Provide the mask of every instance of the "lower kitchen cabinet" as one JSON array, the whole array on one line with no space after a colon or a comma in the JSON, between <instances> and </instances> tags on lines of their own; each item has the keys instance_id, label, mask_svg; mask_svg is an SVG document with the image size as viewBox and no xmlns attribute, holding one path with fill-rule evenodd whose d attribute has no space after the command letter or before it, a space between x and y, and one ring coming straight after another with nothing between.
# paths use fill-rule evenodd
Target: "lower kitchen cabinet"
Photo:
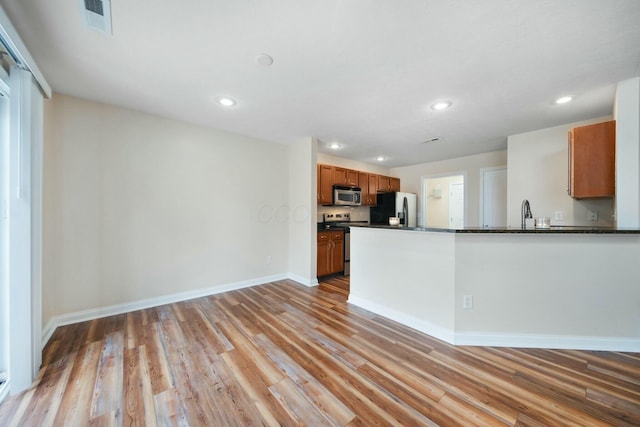
<instances>
[{"instance_id":1,"label":"lower kitchen cabinet","mask_svg":"<svg viewBox=\"0 0 640 427\"><path fill-rule=\"evenodd\" d=\"M332 230L330 231L319 231L317 234L317 276L319 277L344 271L344 230Z\"/></svg>"}]
</instances>

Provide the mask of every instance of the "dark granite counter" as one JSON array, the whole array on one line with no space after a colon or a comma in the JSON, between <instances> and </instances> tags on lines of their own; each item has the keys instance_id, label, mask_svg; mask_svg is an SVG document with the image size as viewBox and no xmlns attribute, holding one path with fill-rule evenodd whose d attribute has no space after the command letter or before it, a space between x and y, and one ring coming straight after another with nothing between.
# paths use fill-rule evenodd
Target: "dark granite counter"
<instances>
[{"instance_id":1,"label":"dark granite counter","mask_svg":"<svg viewBox=\"0 0 640 427\"><path fill-rule=\"evenodd\" d=\"M360 227L412 231L432 232L453 233L463 234L464 233L470 234L474 233L479 234L640 234L640 229L605 227L567 226L553 226L549 228L513 228L509 227L503 228L491 228L469 227L461 229L452 229L425 227L410 227L383 225L372 225L354 224L350 226Z\"/></svg>"}]
</instances>

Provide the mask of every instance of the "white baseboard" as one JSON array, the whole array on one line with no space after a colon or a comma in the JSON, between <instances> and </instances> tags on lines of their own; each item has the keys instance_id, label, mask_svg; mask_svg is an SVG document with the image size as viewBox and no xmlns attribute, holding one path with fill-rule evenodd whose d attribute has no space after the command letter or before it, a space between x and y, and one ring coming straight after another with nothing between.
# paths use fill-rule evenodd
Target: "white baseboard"
<instances>
[{"instance_id":1,"label":"white baseboard","mask_svg":"<svg viewBox=\"0 0 640 427\"><path fill-rule=\"evenodd\" d=\"M318 281L315 277L311 279L300 276L293 273L289 273L288 278L297 282L305 286L310 287L316 286L318 285Z\"/></svg>"},{"instance_id":2,"label":"white baseboard","mask_svg":"<svg viewBox=\"0 0 640 427\"><path fill-rule=\"evenodd\" d=\"M350 295L347 302L359 307L383 316L424 333L444 341L451 344L454 344L454 331L417 318L370 301Z\"/></svg>"},{"instance_id":3,"label":"white baseboard","mask_svg":"<svg viewBox=\"0 0 640 427\"><path fill-rule=\"evenodd\" d=\"M481 332L459 332L455 334L455 345L483 346L498 347L529 348L563 349L572 350L615 351L624 352L640 352L640 339L636 339L620 337L567 336L559 335L510 334L489 333Z\"/></svg>"},{"instance_id":4,"label":"white baseboard","mask_svg":"<svg viewBox=\"0 0 640 427\"><path fill-rule=\"evenodd\" d=\"M444 341L450 344L459 345L497 347L559 349L631 352L640 352L640 339L620 337L603 337L581 336L521 334L508 334L477 332L457 332L425 321L370 301L353 296L349 296L348 302L362 308L390 319Z\"/></svg>"},{"instance_id":5,"label":"white baseboard","mask_svg":"<svg viewBox=\"0 0 640 427\"><path fill-rule=\"evenodd\" d=\"M173 294L119 304L81 311L52 317L43 330L41 344L43 349L53 334L57 327L125 313L148 308L192 299L216 294L263 284L280 280L289 279L299 282L298 278L293 277L287 274L277 274L279 275L266 276L244 281L230 283L207 288Z\"/></svg>"}]
</instances>

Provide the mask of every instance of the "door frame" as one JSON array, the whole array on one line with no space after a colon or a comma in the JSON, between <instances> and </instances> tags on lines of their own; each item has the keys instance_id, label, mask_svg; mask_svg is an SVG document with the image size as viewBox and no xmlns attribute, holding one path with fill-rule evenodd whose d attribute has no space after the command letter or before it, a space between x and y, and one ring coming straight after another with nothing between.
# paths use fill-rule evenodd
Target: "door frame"
<instances>
[{"instance_id":1,"label":"door frame","mask_svg":"<svg viewBox=\"0 0 640 427\"><path fill-rule=\"evenodd\" d=\"M420 178L420 195L422 198L422 202L418 201L418 218L417 227L426 227L426 207L428 202L427 185L427 181L430 179L446 178L456 176L463 176L464 190L464 200L463 219L465 226L467 223L468 199L468 174L466 170L464 171L457 171L438 173L437 174L423 175Z\"/></svg>"},{"instance_id":2,"label":"door frame","mask_svg":"<svg viewBox=\"0 0 640 427\"><path fill-rule=\"evenodd\" d=\"M0 101L5 105L0 105L0 150L0 235L2 239L0 243L0 370L9 373L10 363L9 356L10 352L9 301L9 277L8 273L9 261L8 257L9 243L8 199L9 185L9 160L10 152L9 137L9 123L10 89L6 81L8 77L4 69L0 68ZM10 376L0 387L0 404L8 394L10 389Z\"/></svg>"},{"instance_id":3,"label":"door frame","mask_svg":"<svg viewBox=\"0 0 640 427\"><path fill-rule=\"evenodd\" d=\"M500 170L505 169L503 170L508 170L507 165L500 166L479 168L479 223L478 223L481 228L484 228L484 184L485 178L484 176L485 172Z\"/></svg>"},{"instance_id":4,"label":"door frame","mask_svg":"<svg viewBox=\"0 0 640 427\"><path fill-rule=\"evenodd\" d=\"M465 185L464 181L461 183L450 183L448 188L449 194L449 201L448 205L449 215L449 228L452 229L451 218L453 217L451 216L452 210L452 199L451 195L453 192L453 188L458 186L462 186L463 192L463 196L462 223L462 227L466 226L465 225L465 203L464 199L465 195L464 196Z\"/></svg>"}]
</instances>

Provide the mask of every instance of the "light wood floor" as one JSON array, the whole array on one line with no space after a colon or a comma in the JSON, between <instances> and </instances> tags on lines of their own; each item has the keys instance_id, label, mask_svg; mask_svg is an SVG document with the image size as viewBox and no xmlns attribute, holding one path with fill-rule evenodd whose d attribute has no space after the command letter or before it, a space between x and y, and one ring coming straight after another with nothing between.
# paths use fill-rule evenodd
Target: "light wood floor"
<instances>
[{"instance_id":1,"label":"light wood floor","mask_svg":"<svg viewBox=\"0 0 640 427\"><path fill-rule=\"evenodd\" d=\"M59 328L45 349L43 367L33 388L4 402L0 407L0 426L173 425L236 426L240 425L375 426L483 425L560 426L640 425L640 354L605 352L536 350L501 348L455 347L345 303L345 292L326 292L344 285L344 278L309 290L288 280Z\"/></svg>"}]
</instances>

